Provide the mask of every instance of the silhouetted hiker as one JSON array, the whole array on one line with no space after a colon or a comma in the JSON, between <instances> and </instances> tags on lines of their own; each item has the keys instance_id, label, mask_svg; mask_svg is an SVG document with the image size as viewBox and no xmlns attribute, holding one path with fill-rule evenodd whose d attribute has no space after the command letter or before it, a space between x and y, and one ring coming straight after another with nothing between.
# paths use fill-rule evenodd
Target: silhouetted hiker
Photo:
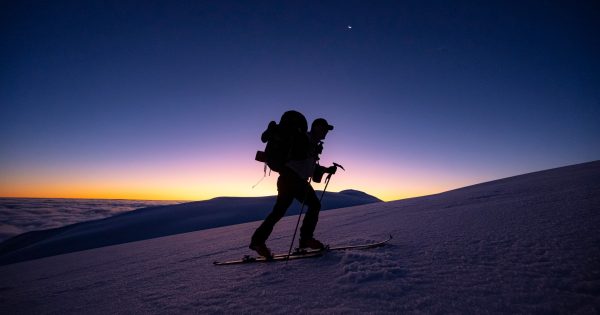
<instances>
[{"instance_id":1,"label":"silhouetted hiker","mask_svg":"<svg viewBox=\"0 0 600 315\"><path fill-rule=\"evenodd\" d=\"M266 152L268 161L270 139L275 138L287 143L277 145L286 149L282 150L289 152L280 164L267 162L270 168L272 163L280 174L277 182L278 196L272 211L253 234L249 248L256 251L260 256L271 257L272 253L265 243L272 231L275 224L282 218L295 198L308 207L300 231L299 248L323 249L324 245L314 238L313 234L317 224L321 204L313 188L307 180L315 174L315 179L324 173L336 172L333 168L325 168L318 165L319 155L322 151L322 141L333 127L324 118L318 118L312 123L310 132L306 133L306 120L300 112L290 111L284 114L279 125L274 122L270 123L268 128L261 137L264 143L268 141ZM293 120L286 116L294 116ZM285 134L280 137L276 134Z\"/></svg>"}]
</instances>

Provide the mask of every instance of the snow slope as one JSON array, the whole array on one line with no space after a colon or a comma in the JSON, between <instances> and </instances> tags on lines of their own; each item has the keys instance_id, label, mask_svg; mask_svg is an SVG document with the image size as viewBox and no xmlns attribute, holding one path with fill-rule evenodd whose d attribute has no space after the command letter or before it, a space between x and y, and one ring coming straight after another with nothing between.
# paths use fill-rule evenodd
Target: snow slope
<instances>
[{"instance_id":1,"label":"snow slope","mask_svg":"<svg viewBox=\"0 0 600 315\"><path fill-rule=\"evenodd\" d=\"M213 266L212 261L239 257L248 253L248 238L260 222L254 222L118 245L24 262L0 267L0 313L84 313L333 313L555 313L598 314L600 307L600 161L523 175L468 187L432 196L352 207L323 212L316 235L334 245L378 240L391 233L395 236L390 245L377 249L328 253L323 257L277 263L224 266ZM275 229L268 245L279 251L287 249L295 223L295 217L286 217Z\"/></svg>"},{"instance_id":2,"label":"snow slope","mask_svg":"<svg viewBox=\"0 0 600 315\"><path fill-rule=\"evenodd\" d=\"M58 228L25 233L0 243L0 265L60 254L164 236L235 224L264 219L271 210L275 202L276 196L266 197L220 197L209 200L172 205L149 207L127 212L107 218L74 224ZM338 193L326 192L322 202L323 210L380 202L378 198L356 190L345 190ZM297 201L288 210L288 215L298 214L301 206ZM317 192L319 197L322 192Z\"/></svg>"}]
</instances>

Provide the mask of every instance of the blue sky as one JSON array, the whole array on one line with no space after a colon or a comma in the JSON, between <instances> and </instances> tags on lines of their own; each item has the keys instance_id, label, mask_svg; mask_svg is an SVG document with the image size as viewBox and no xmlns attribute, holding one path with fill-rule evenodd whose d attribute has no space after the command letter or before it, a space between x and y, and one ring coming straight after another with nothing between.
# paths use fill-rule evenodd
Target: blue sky
<instances>
[{"instance_id":1,"label":"blue sky","mask_svg":"<svg viewBox=\"0 0 600 315\"><path fill-rule=\"evenodd\" d=\"M249 189L261 175L262 166L252 160L255 151L262 148L259 137L269 120L277 120L283 111L296 108L310 120L323 116L337 127L327 138L322 162L340 162L349 169L330 186L334 191L355 187L387 200L435 192L520 173L599 159L600 109L598 21L599 5L595 3L504 1L479 2L461 1L308 1L86 1L20 2L2 3L0 121L0 196L88 197L164 199L201 199L221 195L258 195L276 192L271 180L257 189Z\"/></svg>"}]
</instances>

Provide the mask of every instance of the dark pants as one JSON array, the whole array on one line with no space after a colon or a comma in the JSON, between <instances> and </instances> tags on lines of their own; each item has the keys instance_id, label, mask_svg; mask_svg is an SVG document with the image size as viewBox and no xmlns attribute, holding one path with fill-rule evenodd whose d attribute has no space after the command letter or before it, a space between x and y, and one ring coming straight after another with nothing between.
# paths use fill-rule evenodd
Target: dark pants
<instances>
[{"instance_id":1,"label":"dark pants","mask_svg":"<svg viewBox=\"0 0 600 315\"><path fill-rule=\"evenodd\" d=\"M295 199L304 204L307 209L300 231L300 239L309 239L313 238L313 233L316 227L321 206L320 202L312 186L306 181L302 179L291 170L285 167L281 172L277 182L278 194L277 199L272 211L254 233L251 240L252 244L264 244L271 233L275 224L285 215L285 213Z\"/></svg>"}]
</instances>

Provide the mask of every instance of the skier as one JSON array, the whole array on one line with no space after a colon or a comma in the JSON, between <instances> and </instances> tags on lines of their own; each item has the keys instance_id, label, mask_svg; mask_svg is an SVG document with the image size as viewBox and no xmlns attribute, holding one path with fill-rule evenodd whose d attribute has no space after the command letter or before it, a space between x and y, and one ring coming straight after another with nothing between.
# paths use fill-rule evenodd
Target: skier
<instances>
[{"instance_id":1,"label":"skier","mask_svg":"<svg viewBox=\"0 0 600 315\"><path fill-rule=\"evenodd\" d=\"M313 177L316 168L319 174L335 172L334 167L326 168L316 165L322 150L322 145L327 133L335 128L323 118L318 118L313 121L310 132L304 134L306 139L296 139L292 146L292 158L282 167L277 183L278 195L272 211L253 234L249 248L255 251L260 255L268 258L272 257L272 253L265 243L272 231L275 224L282 218L294 199L296 199L306 205L308 209L304 218L300 231L299 248L323 249L324 245L313 236L317 223L321 204L313 188L308 181L308 177Z\"/></svg>"}]
</instances>

